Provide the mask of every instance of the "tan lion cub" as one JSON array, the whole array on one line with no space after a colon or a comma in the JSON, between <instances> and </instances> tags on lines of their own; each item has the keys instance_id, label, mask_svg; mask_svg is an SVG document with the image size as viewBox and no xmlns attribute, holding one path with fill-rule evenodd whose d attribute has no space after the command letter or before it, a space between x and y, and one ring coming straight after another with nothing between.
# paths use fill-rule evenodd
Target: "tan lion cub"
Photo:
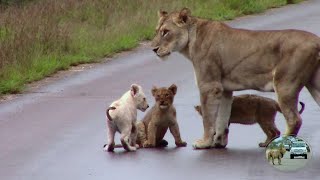
<instances>
[{"instance_id":1,"label":"tan lion cub","mask_svg":"<svg viewBox=\"0 0 320 180\"><path fill-rule=\"evenodd\" d=\"M259 143L259 147L266 147L271 140L280 135L280 131L277 128L275 124L275 117L277 112L281 112L280 108L277 102L272 99L255 95L249 95L248 94L244 95L234 96L232 105L230 118L228 123L235 123L239 124L250 125L258 123L264 132L268 136L264 143ZM202 116L201 106L195 106L196 111ZM300 115L304 110L304 103L300 102L301 106Z\"/></svg>"},{"instance_id":2,"label":"tan lion cub","mask_svg":"<svg viewBox=\"0 0 320 180\"><path fill-rule=\"evenodd\" d=\"M187 145L187 143L181 140L179 128L176 117L176 110L173 105L174 97L177 91L177 86L174 84L167 88L164 87L160 88L153 87L151 91L154 97L156 102L154 106L150 109L142 120L137 124L138 130L137 144L141 147L147 148L165 146L169 143L163 139L168 129L169 129L175 140L175 144L179 147L183 147Z\"/></svg>"}]
</instances>

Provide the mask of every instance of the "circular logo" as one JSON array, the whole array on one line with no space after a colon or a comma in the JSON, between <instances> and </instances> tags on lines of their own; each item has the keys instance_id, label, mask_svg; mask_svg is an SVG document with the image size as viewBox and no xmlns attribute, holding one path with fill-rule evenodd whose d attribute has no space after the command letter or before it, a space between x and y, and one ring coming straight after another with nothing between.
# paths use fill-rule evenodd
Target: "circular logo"
<instances>
[{"instance_id":1,"label":"circular logo","mask_svg":"<svg viewBox=\"0 0 320 180\"><path fill-rule=\"evenodd\" d=\"M266 159L269 164L275 168L282 171L295 171L300 169L306 166L306 165L311 158L312 153L311 152L311 147L306 141L299 137L289 136L283 136L275 139L271 142L269 144L266 149Z\"/></svg>"}]
</instances>

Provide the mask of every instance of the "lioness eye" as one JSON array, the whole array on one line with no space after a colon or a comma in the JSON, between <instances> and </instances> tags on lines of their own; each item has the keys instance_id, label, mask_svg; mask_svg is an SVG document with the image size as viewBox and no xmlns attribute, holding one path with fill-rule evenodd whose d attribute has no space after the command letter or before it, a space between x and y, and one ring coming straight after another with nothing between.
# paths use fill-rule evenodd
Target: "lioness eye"
<instances>
[{"instance_id":1,"label":"lioness eye","mask_svg":"<svg viewBox=\"0 0 320 180\"><path fill-rule=\"evenodd\" d=\"M146 98L143 98L143 101L146 101Z\"/></svg>"},{"instance_id":2,"label":"lioness eye","mask_svg":"<svg viewBox=\"0 0 320 180\"><path fill-rule=\"evenodd\" d=\"M169 32L169 30L165 29L162 31L162 36L165 37Z\"/></svg>"}]
</instances>

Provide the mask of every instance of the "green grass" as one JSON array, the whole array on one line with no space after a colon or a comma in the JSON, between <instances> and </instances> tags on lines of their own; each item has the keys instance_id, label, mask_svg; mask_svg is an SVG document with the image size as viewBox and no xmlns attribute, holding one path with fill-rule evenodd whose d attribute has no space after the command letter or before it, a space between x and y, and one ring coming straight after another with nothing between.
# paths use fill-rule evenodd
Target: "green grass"
<instances>
[{"instance_id":1,"label":"green grass","mask_svg":"<svg viewBox=\"0 0 320 180\"><path fill-rule=\"evenodd\" d=\"M46 0L39 0L35 1L30 1L22 6L8 5L5 7L1 7L0 18L0 94L15 93L21 92L24 88L25 84L44 78L60 70L67 69L71 66L83 63L97 62L103 57L111 56L115 53L130 49L136 47L141 40L150 40L154 34L154 29L157 22L157 12L160 8L169 11L189 7L192 11L193 15L216 20L231 20L238 16L262 12L271 7L279 7L286 4L286 0L195 0L180 0L176 1L166 0L80 0L58 0L54 1Z\"/></svg>"}]
</instances>

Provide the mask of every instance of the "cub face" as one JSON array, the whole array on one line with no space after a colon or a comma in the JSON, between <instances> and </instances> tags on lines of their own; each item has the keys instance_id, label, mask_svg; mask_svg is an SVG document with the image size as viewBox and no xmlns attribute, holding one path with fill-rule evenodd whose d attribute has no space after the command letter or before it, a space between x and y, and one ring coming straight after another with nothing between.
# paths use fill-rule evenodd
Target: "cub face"
<instances>
[{"instance_id":1,"label":"cub face","mask_svg":"<svg viewBox=\"0 0 320 180\"><path fill-rule=\"evenodd\" d=\"M148 103L146 99L146 97L143 91L142 87L136 84L132 84L131 87L130 92L131 90L131 96L132 96L135 103L137 107L137 109L141 110L143 112L149 107Z\"/></svg>"},{"instance_id":2,"label":"cub face","mask_svg":"<svg viewBox=\"0 0 320 180\"><path fill-rule=\"evenodd\" d=\"M177 90L177 86L174 84L171 85L171 86L167 88L166 87L156 88L158 87L153 87L151 91L153 96L154 96L156 102L156 106L161 109L167 109L171 107L173 103L175 94L176 94Z\"/></svg>"}]
</instances>

